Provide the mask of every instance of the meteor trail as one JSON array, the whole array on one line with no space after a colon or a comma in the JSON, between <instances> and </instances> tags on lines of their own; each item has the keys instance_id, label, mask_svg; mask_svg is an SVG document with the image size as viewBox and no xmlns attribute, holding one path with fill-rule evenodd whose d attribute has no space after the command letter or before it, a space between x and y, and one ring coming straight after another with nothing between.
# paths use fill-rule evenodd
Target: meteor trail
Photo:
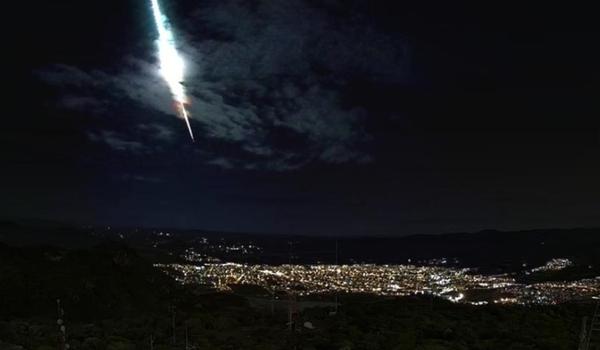
<instances>
[{"instance_id":1,"label":"meteor trail","mask_svg":"<svg viewBox=\"0 0 600 350\"><path fill-rule=\"evenodd\" d=\"M153 13L159 35L157 40L158 54L160 62L160 71L168 86L175 101L178 105L179 112L185 121L192 141L194 141L194 137L189 120L188 113L185 105L187 101L184 86L183 86L185 66L184 62L177 50L174 36L167 17L162 12L158 0L151 0Z\"/></svg>"}]
</instances>

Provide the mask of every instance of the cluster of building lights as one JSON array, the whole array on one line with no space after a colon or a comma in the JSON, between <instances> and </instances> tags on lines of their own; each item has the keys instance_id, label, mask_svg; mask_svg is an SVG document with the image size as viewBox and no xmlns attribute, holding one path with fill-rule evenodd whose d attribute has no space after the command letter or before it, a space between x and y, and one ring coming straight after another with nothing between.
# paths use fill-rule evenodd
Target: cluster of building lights
<instances>
[{"instance_id":1,"label":"cluster of building lights","mask_svg":"<svg viewBox=\"0 0 600 350\"><path fill-rule=\"evenodd\" d=\"M242 244L243 243L226 242L223 240L216 242L210 242L206 237L201 237L195 242L197 246L188 248L181 254L181 258L189 262L219 262L221 260L213 255L226 256L232 255L245 256L259 254L262 250L262 248L254 244L250 243Z\"/></svg>"},{"instance_id":2,"label":"cluster of building lights","mask_svg":"<svg viewBox=\"0 0 600 350\"><path fill-rule=\"evenodd\" d=\"M533 273L537 272L554 271L562 270L573 265L573 262L568 259L564 258L554 258L546 263L545 265L531 269L530 271Z\"/></svg>"},{"instance_id":3,"label":"cluster of building lights","mask_svg":"<svg viewBox=\"0 0 600 350\"><path fill-rule=\"evenodd\" d=\"M571 282L551 282L532 284L519 284L509 275L486 275L474 274L471 270L436 266L388 265L357 264L353 265L256 265L229 263L209 264L199 266L178 264L156 265L173 275L180 283L209 285L218 290L225 291L230 290L230 285L257 285L274 292L293 292L300 295L340 293L349 293L372 294L386 296L402 296L420 294L433 295L455 302L483 305L491 303L553 304L572 300L590 298L600 295L600 278L582 280ZM492 292L481 298L482 291Z\"/></svg>"}]
</instances>

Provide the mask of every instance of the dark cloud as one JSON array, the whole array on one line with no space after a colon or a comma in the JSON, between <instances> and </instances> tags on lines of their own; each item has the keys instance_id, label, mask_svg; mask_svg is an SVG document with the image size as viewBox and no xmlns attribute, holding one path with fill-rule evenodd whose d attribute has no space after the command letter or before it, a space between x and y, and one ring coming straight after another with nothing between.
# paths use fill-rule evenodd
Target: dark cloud
<instances>
[{"instance_id":1,"label":"dark cloud","mask_svg":"<svg viewBox=\"0 0 600 350\"><path fill-rule=\"evenodd\" d=\"M121 176L121 180L127 182L131 181L135 182L151 184L161 183L163 181L161 178L136 174L132 174L126 173Z\"/></svg>"},{"instance_id":2,"label":"dark cloud","mask_svg":"<svg viewBox=\"0 0 600 350\"><path fill-rule=\"evenodd\" d=\"M150 134L153 139L164 142L173 142L176 136L174 131L164 125L156 123L152 123L150 124L141 124L137 125L138 129L145 134Z\"/></svg>"},{"instance_id":3,"label":"dark cloud","mask_svg":"<svg viewBox=\"0 0 600 350\"><path fill-rule=\"evenodd\" d=\"M228 159L221 157L220 158L216 158L212 160L208 161L208 164L213 165L226 169L230 169L234 168L234 164Z\"/></svg>"},{"instance_id":4,"label":"dark cloud","mask_svg":"<svg viewBox=\"0 0 600 350\"><path fill-rule=\"evenodd\" d=\"M63 108L76 111L100 115L106 115L109 111L110 102L102 100L89 96L68 95L63 97L58 101L58 105Z\"/></svg>"},{"instance_id":5,"label":"dark cloud","mask_svg":"<svg viewBox=\"0 0 600 350\"><path fill-rule=\"evenodd\" d=\"M145 151L146 147L140 142L132 140L126 140L121 136L111 131L107 131L103 130L98 132L91 132L87 135L91 141L103 143L112 149L116 151L120 151L129 152L135 154L141 154Z\"/></svg>"},{"instance_id":6,"label":"dark cloud","mask_svg":"<svg viewBox=\"0 0 600 350\"><path fill-rule=\"evenodd\" d=\"M364 163L372 159L363 147L369 136L364 127L365 111L358 106L343 106L342 94L350 77L361 77L373 80L400 81L405 78L406 56L403 43L390 39L362 21L360 17L338 18L301 0L248 2L231 0L211 3L200 8L186 21L191 28L204 27L209 34L202 36L180 31L181 50L186 57L188 74L186 84L190 97L190 113L199 137L233 145L236 152L225 152L222 147L208 155L207 163L227 168L286 170L298 168L312 162L337 163ZM78 110L90 109L95 113L112 114L119 104L135 102L139 106L171 116L174 112L168 90L160 77L153 57L123 57L124 69L111 71L82 69L74 66L60 65L48 68L39 74L45 82L65 89L61 104L64 108ZM115 136L115 130L106 130L99 133L89 133L93 141L102 140L114 150L140 152L143 140L123 140ZM171 141L176 137L164 127L149 126L142 122L136 129L153 133L158 140Z\"/></svg>"}]
</instances>

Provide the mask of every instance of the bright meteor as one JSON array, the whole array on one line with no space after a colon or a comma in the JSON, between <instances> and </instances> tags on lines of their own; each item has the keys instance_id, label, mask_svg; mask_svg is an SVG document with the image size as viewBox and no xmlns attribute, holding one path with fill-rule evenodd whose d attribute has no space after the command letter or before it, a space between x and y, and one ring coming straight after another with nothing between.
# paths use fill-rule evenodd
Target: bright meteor
<instances>
[{"instance_id":1,"label":"bright meteor","mask_svg":"<svg viewBox=\"0 0 600 350\"><path fill-rule=\"evenodd\" d=\"M184 78L185 65L183 60L177 51L175 39L167 17L162 12L158 0L151 0L153 13L159 35L157 43L161 74L167 83L175 101L178 104L179 112L185 121L192 141L194 140L194 136L191 127L186 106L187 100L183 84Z\"/></svg>"}]
</instances>

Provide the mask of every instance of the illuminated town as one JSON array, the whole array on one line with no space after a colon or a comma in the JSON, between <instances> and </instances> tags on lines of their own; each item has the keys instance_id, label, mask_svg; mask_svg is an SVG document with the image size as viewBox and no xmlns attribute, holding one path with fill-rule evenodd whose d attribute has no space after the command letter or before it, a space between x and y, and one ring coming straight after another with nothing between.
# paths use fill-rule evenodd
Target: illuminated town
<instances>
[{"instance_id":1,"label":"illuminated town","mask_svg":"<svg viewBox=\"0 0 600 350\"><path fill-rule=\"evenodd\" d=\"M549 271L555 271L562 270L569 267L573 265L573 264L569 259L561 258L556 258L547 262L545 265L531 269L530 271L531 273Z\"/></svg>"},{"instance_id":2,"label":"illuminated town","mask_svg":"<svg viewBox=\"0 0 600 350\"><path fill-rule=\"evenodd\" d=\"M476 274L473 270L436 266L356 264L352 265L255 265L231 263L208 263L203 265L181 264L155 265L173 276L181 283L205 285L220 291L230 291L232 285L255 285L272 292L286 292L301 296L338 293L367 294L386 296L430 295L446 299L450 301L480 305L493 303L544 304L555 304L564 302L589 299L600 296L600 277L569 282L550 282L527 284L517 282L514 277L507 275L488 275ZM561 267L566 262L562 260Z\"/></svg>"}]
</instances>

